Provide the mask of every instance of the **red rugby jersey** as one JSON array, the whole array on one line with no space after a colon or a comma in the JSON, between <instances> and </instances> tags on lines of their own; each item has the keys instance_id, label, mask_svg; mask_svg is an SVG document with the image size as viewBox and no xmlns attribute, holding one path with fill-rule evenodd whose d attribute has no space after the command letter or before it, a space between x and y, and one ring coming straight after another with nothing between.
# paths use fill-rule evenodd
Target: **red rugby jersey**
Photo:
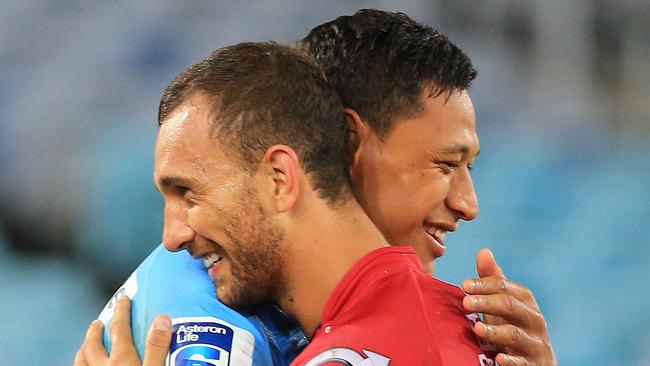
<instances>
[{"instance_id":1,"label":"red rugby jersey","mask_svg":"<svg viewBox=\"0 0 650 366\"><path fill-rule=\"evenodd\" d=\"M466 312L462 306L463 291L459 288L438 280L425 273L412 247L393 247L379 248L365 256L348 271L329 297L320 325L306 349L293 361L292 366L348 365L355 366L388 366L447 365L451 366L478 365L485 366L494 365L494 353L482 350L471 328L478 316Z\"/></svg>"}]
</instances>

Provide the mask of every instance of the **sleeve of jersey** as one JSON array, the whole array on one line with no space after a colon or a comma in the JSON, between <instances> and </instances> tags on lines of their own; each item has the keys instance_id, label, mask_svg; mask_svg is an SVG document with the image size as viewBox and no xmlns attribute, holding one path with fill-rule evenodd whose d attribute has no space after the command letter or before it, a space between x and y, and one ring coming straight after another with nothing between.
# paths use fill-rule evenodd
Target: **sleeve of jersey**
<instances>
[{"instance_id":1,"label":"sleeve of jersey","mask_svg":"<svg viewBox=\"0 0 650 366\"><path fill-rule=\"evenodd\" d=\"M104 343L110 353L111 345L108 329L113 315L116 300L125 295L132 299L132 329L134 341L141 358L144 354L147 333L154 318L163 313L170 315L173 325L173 335L171 348L165 366L188 365L214 366L229 365L273 365L273 357L265 336L250 320L219 302L216 298L214 287L201 262L193 259L185 251L177 253L168 252L161 245L139 266L109 301L98 317L104 324Z\"/></svg>"}]
</instances>

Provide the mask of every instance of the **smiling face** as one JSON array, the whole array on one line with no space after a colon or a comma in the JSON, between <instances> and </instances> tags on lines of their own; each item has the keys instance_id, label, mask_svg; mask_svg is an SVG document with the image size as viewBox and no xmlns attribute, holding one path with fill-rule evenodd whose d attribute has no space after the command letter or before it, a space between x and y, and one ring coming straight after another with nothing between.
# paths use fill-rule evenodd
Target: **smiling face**
<instances>
[{"instance_id":1,"label":"smiling face","mask_svg":"<svg viewBox=\"0 0 650 366\"><path fill-rule=\"evenodd\" d=\"M283 231L266 216L259 201L254 176L240 168L233 159L218 147L218 141L212 136L209 119L211 109L204 96L195 92L165 119L160 127L156 148L154 180L165 201L165 217L163 241L167 249L172 251L187 250L196 258L202 258L216 286L219 299L226 304L233 307L245 306L273 299L281 280L284 236Z\"/></svg>"},{"instance_id":2,"label":"smiling face","mask_svg":"<svg viewBox=\"0 0 650 366\"><path fill-rule=\"evenodd\" d=\"M444 242L446 233L457 229L459 220L472 220L478 215L478 204L470 173L471 165L479 151L479 140L476 132L474 108L467 91L452 93L447 101L445 92L436 98L423 97L422 109L416 117L398 118L391 132L382 139L371 129L365 127L365 132L357 131L360 141L351 170L354 191L357 198L368 215L392 245L413 245L427 272L435 273L435 258L443 255L446 249Z\"/></svg>"}]
</instances>

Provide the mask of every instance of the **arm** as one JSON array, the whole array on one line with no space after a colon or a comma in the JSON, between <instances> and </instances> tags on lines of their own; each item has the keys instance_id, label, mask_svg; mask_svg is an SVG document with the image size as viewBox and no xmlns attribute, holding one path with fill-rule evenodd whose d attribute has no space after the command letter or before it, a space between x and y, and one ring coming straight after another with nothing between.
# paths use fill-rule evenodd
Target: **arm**
<instances>
[{"instance_id":1,"label":"arm","mask_svg":"<svg viewBox=\"0 0 650 366\"><path fill-rule=\"evenodd\" d=\"M507 279L502 270L497 264L491 251L487 249L481 249L477 256L477 269L479 277L463 281L462 288L468 294L463 301L463 306L469 311L484 313L484 322L477 322L473 329L474 333L481 338L496 345L499 352L495 360L502 366L523 365L556 366L557 362L549 337L546 322L531 290L525 286Z\"/></svg>"}]
</instances>

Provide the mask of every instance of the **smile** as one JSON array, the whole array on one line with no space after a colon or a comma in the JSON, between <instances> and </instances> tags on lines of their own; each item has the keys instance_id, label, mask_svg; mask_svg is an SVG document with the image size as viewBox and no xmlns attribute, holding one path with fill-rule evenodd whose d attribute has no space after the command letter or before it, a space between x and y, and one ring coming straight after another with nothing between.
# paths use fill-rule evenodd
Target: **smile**
<instances>
[{"instance_id":1,"label":"smile","mask_svg":"<svg viewBox=\"0 0 650 366\"><path fill-rule=\"evenodd\" d=\"M433 228L426 228L425 231L430 235L437 241L442 245L444 246L444 240L446 239L447 231L442 229L431 227Z\"/></svg>"},{"instance_id":2,"label":"smile","mask_svg":"<svg viewBox=\"0 0 650 366\"><path fill-rule=\"evenodd\" d=\"M223 257L215 253L210 253L208 254L203 256L202 258L204 266L208 269L209 269L223 259Z\"/></svg>"},{"instance_id":3,"label":"smile","mask_svg":"<svg viewBox=\"0 0 650 366\"><path fill-rule=\"evenodd\" d=\"M444 255L446 251L446 247L444 241L446 237L448 231L436 226L428 225L423 228L425 232L429 238L428 249L435 259Z\"/></svg>"}]
</instances>

